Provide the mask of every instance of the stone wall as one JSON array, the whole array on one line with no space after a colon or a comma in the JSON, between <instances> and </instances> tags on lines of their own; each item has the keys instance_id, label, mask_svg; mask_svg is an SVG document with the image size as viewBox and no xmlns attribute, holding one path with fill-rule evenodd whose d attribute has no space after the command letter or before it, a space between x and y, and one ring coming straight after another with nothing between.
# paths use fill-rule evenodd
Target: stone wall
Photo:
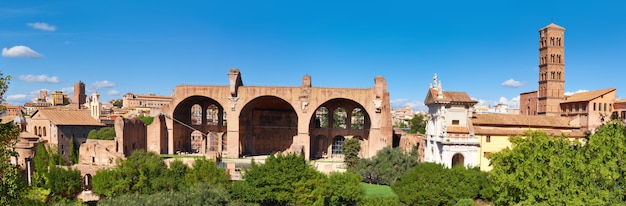
<instances>
[{"instance_id":1,"label":"stone wall","mask_svg":"<svg viewBox=\"0 0 626 206\"><path fill-rule=\"evenodd\" d=\"M115 131L116 135L115 140L119 145L117 148L116 152L120 152L124 154L124 156L131 156L132 152L136 150L147 151L147 128L144 123L140 119L136 118L117 118L115 121Z\"/></svg>"}]
</instances>

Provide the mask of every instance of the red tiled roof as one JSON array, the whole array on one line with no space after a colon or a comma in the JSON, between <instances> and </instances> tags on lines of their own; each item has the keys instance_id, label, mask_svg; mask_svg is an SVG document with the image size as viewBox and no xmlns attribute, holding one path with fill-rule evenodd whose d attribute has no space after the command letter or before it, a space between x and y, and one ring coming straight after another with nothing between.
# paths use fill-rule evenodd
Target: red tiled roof
<instances>
[{"instance_id":1,"label":"red tiled roof","mask_svg":"<svg viewBox=\"0 0 626 206\"><path fill-rule=\"evenodd\" d=\"M522 115L498 114L474 114L473 117L472 122L474 126L485 125L501 125L531 127L563 128L577 128L569 125L570 120L566 117L550 116L544 116Z\"/></svg>"},{"instance_id":2,"label":"red tiled roof","mask_svg":"<svg viewBox=\"0 0 626 206\"><path fill-rule=\"evenodd\" d=\"M567 96L563 102L560 103L580 102L590 101L599 97L606 94L616 90L615 88L608 88L606 89L596 90L592 91L584 92L577 93L570 96Z\"/></svg>"},{"instance_id":3,"label":"red tiled roof","mask_svg":"<svg viewBox=\"0 0 626 206\"><path fill-rule=\"evenodd\" d=\"M89 111L83 110L39 110L38 113L40 113L49 120L53 123L57 125L76 125L97 126L105 126L105 124L101 123L89 115Z\"/></svg>"},{"instance_id":4,"label":"red tiled roof","mask_svg":"<svg viewBox=\"0 0 626 206\"><path fill-rule=\"evenodd\" d=\"M478 103L477 101L473 100L468 96L466 92L457 92L443 91L443 98L438 98L438 92L439 91L434 88L430 88L429 90L431 97L433 97L436 103L437 102L448 102L469 103Z\"/></svg>"}]
</instances>

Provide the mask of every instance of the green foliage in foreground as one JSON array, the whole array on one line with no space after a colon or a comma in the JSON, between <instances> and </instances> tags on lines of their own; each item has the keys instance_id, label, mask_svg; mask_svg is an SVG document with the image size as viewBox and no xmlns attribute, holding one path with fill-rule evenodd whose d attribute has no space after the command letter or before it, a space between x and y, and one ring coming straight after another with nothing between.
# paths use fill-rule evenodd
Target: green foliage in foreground
<instances>
[{"instance_id":1,"label":"green foliage in foreground","mask_svg":"<svg viewBox=\"0 0 626 206\"><path fill-rule=\"evenodd\" d=\"M115 136L116 136L115 129L111 127L105 127L98 130L91 130L88 134L88 139L107 140L114 140Z\"/></svg>"},{"instance_id":2,"label":"green foliage in foreground","mask_svg":"<svg viewBox=\"0 0 626 206\"><path fill-rule=\"evenodd\" d=\"M401 149L397 148L386 147L376 153L378 154L370 159L362 159L357 166L357 172L369 183L388 185L392 185L404 174L410 169L414 167L418 164L417 158L412 157L408 154L404 153Z\"/></svg>"},{"instance_id":3,"label":"green foliage in foreground","mask_svg":"<svg viewBox=\"0 0 626 206\"><path fill-rule=\"evenodd\" d=\"M613 205L625 203L626 183L626 145L625 126L620 122L609 122L589 137L589 141L583 145L577 142L573 142L563 137L550 137L543 132L530 132L526 134L526 138L518 137L509 138L513 145L513 149L506 149L491 155L493 169L488 177L494 181L495 198L494 203L498 205L509 205L513 204L530 205Z\"/></svg>"},{"instance_id":4,"label":"green foliage in foreground","mask_svg":"<svg viewBox=\"0 0 626 206\"><path fill-rule=\"evenodd\" d=\"M10 123L5 124L0 124L0 205L13 205L16 201L20 199L24 192L25 184L19 174L19 168L16 166L10 163L10 158L17 155L16 153L10 149L16 144L19 133L19 128ZM0 78L0 88L4 85L5 78ZM3 75L0 72L0 77Z\"/></svg>"},{"instance_id":5,"label":"green foliage in foreground","mask_svg":"<svg viewBox=\"0 0 626 206\"><path fill-rule=\"evenodd\" d=\"M215 162L201 158L195 160L194 168L190 169L180 161L176 161L172 162L169 169L158 154L151 152L136 151L126 159L119 162L117 167L113 169L99 170L93 178L93 191L97 194L104 195L110 197L133 193L146 194L153 194L159 192L170 191L174 192L191 187L196 184L201 183L220 185L226 182L229 178L224 169L216 166Z\"/></svg>"},{"instance_id":6,"label":"green foliage in foreground","mask_svg":"<svg viewBox=\"0 0 626 206\"><path fill-rule=\"evenodd\" d=\"M251 168L245 171L244 176L245 181L238 181L233 184L231 190L233 198L248 202L257 203L263 205L353 205L360 201L363 197L363 189L360 184L361 178L359 175L350 172L340 173L331 173L328 177L314 169L301 155L289 154L283 155L272 155L265 160L265 163L260 165L253 162Z\"/></svg>"},{"instance_id":7,"label":"green foliage in foreground","mask_svg":"<svg viewBox=\"0 0 626 206\"><path fill-rule=\"evenodd\" d=\"M486 173L480 171L478 168L468 169L462 166L457 166L450 169L446 168L442 165L434 163L421 163L407 173L398 181L392 187L394 192L398 195L401 202L407 205L451 205L462 199L468 199L488 198L483 196L492 187L488 182Z\"/></svg>"},{"instance_id":8,"label":"green foliage in foreground","mask_svg":"<svg viewBox=\"0 0 626 206\"><path fill-rule=\"evenodd\" d=\"M360 161L360 159L358 155L361 150L360 142L358 138L350 138L345 140L343 146L342 146L344 157L344 162L346 165L348 170L352 172L356 172L356 170L357 166Z\"/></svg>"},{"instance_id":9,"label":"green foliage in foreground","mask_svg":"<svg viewBox=\"0 0 626 206\"><path fill-rule=\"evenodd\" d=\"M198 185L176 192L172 191L164 192L160 192L148 195L144 194L126 194L115 197L110 197L104 198L98 201L98 205L108 206L133 205L173 206L182 205L229 205L230 199L228 192L223 187L206 184L198 184Z\"/></svg>"}]
</instances>

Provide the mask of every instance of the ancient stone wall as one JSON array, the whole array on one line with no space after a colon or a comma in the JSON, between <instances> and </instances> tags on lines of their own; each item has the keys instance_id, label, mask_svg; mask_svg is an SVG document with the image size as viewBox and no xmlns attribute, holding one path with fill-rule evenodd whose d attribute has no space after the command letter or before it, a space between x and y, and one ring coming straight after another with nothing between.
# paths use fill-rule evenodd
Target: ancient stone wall
<instances>
[{"instance_id":1,"label":"ancient stone wall","mask_svg":"<svg viewBox=\"0 0 626 206\"><path fill-rule=\"evenodd\" d=\"M115 127L116 135L115 140L119 145L116 152L122 152L125 156L129 156L132 152L136 150L147 151L147 129L144 123L140 119L136 118L117 118L115 121Z\"/></svg>"}]
</instances>

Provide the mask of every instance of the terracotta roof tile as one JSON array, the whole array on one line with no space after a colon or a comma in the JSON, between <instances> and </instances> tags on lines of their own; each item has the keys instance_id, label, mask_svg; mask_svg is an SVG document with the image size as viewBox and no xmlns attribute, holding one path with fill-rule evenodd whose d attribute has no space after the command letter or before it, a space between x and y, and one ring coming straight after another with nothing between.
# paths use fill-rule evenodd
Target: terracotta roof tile
<instances>
[{"instance_id":1,"label":"terracotta roof tile","mask_svg":"<svg viewBox=\"0 0 626 206\"><path fill-rule=\"evenodd\" d=\"M435 99L435 102L451 102L472 103L477 103L477 101L473 100L468 96L466 92L457 92L443 91L443 98L437 98L438 94L437 90L433 88L429 88L431 96Z\"/></svg>"},{"instance_id":2,"label":"terracotta roof tile","mask_svg":"<svg viewBox=\"0 0 626 206\"><path fill-rule=\"evenodd\" d=\"M508 128L490 127L476 126L474 131L476 135L491 135L514 136L519 136L523 135L528 130L540 130L546 132L550 136L560 136L564 134L570 137L576 138L580 138L585 136L581 130L577 129L569 130L549 129L545 129L523 128Z\"/></svg>"},{"instance_id":3,"label":"terracotta roof tile","mask_svg":"<svg viewBox=\"0 0 626 206\"><path fill-rule=\"evenodd\" d=\"M48 119L53 123L57 125L78 125L99 126L105 126L105 124L101 123L93 118L89 113L89 111L83 110L39 110L38 112L40 113Z\"/></svg>"},{"instance_id":4,"label":"terracotta roof tile","mask_svg":"<svg viewBox=\"0 0 626 206\"><path fill-rule=\"evenodd\" d=\"M541 29L548 28L552 28L565 29L565 28L560 26L553 23L550 24L543 28Z\"/></svg>"},{"instance_id":5,"label":"terracotta roof tile","mask_svg":"<svg viewBox=\"0 0 626 206\"><path fill-rule=\"evenodd\" d=\"M474 126L487 125L515 126L530 127L537 127L560 128L577 128L569 125L570 120L566 117L548 116L517 115L503 114L474 114L473 117L472 122Z\"/></svg>"},{"instance_id":6,"label":"terracotta roof tile","mask_svg":"<svg viewBox=\"0 0 626 206\"><path fill-rule=\"evenodd\" d=\"M616 90L615 88L609 88L605 89L597 90L586 92L582 92L574 94L570 96L567 96L563 102L562 103L578 102L589 101L590 101L599 97L606 94Z\"/></svg>"}]
</instances>

